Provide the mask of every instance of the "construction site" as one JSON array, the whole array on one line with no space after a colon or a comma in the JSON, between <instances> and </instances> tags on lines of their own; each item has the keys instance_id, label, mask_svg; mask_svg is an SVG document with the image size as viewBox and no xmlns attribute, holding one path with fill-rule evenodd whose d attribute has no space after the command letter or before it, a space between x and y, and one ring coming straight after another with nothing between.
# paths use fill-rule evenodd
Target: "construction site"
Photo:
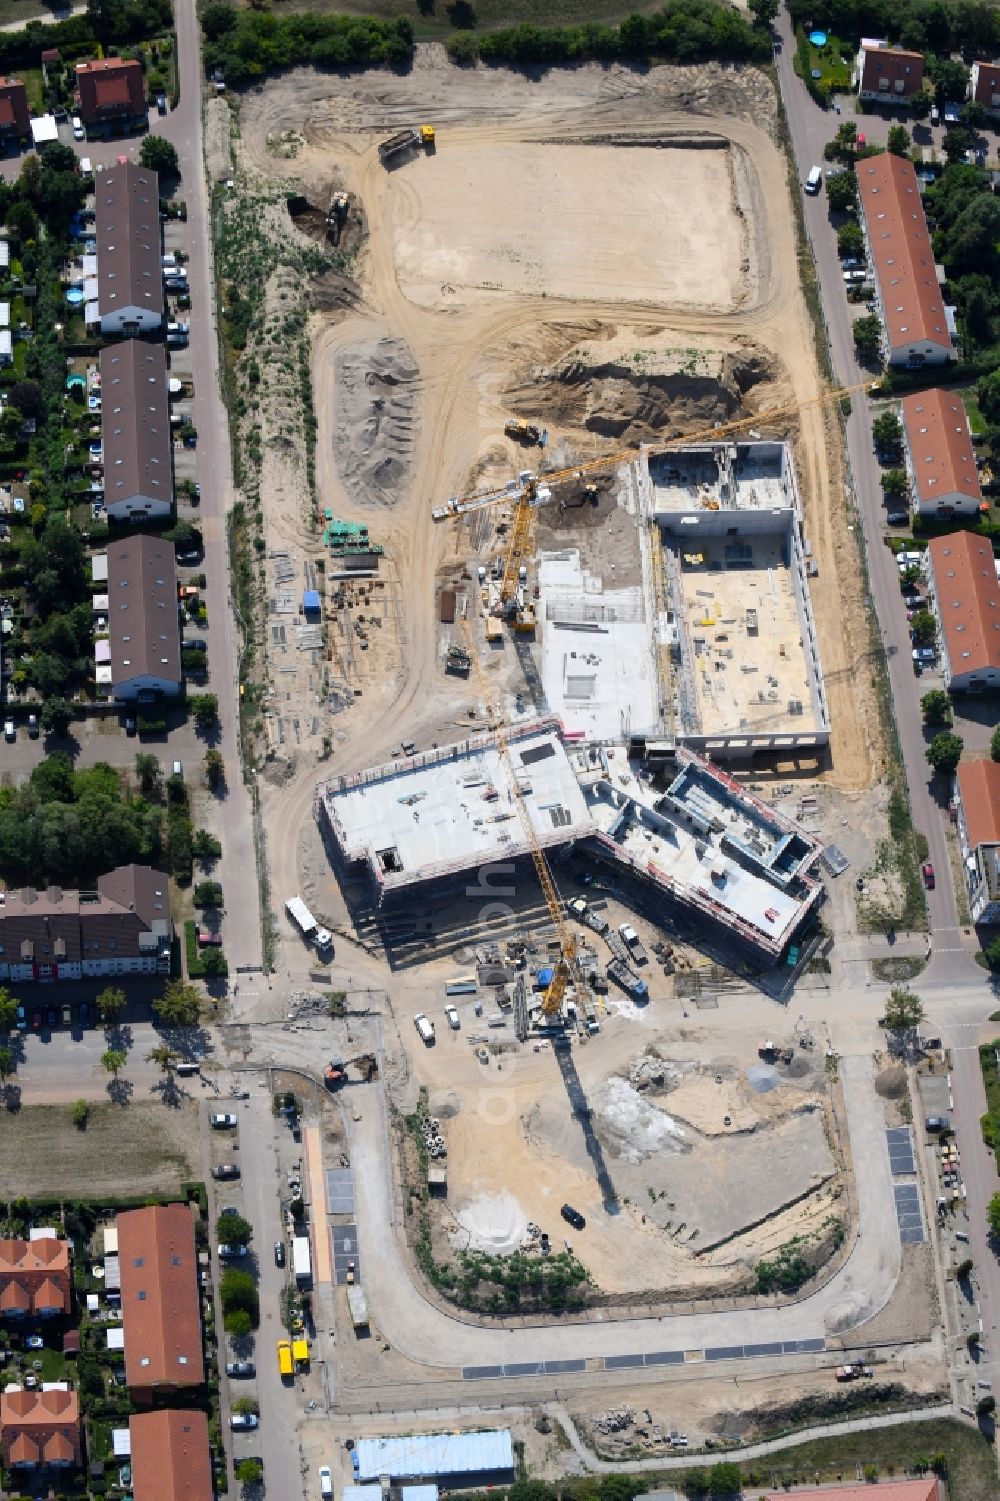
<instances>
[{"instance_id":1,"label":"construction site","mask_svg":"<svg viewBox=\"0 0 1000 1501\"><path fill-rule=\"evenodd\" d=\"M238 135L215 100L208 105L209 167L218 182L267 186L271 226L294 195L290 234L343 252L309 299L315 475L262 384L256 420L264 457L262 562L271 636L260 702L267 747L258 782L271 888L283 903L296 891L334 943L322 956L288 922L276 924L277 973L384 999L380 1078L390 1100L406 1193L426 1201L434 1259L548 1254L567 1197L587 1221L571 1241L592 1301L753 1293L757 1261L800 1239L811 1270L832 1266L852 1223L841 1092L820 1030L779 1009L827 941L820 919L836 869L812 791L816 783L862 795L878 748L867 681L858 681L864 626L832 417L799 284L772 87L753 69L584 67L533 81L513 70L454 69L434 46L418 47L412 72L274 77L242 96ZM301 285L279 272L267 284L276 333ZM330 1063L329 1085L360 1065L346 1040ZM740 997L723 1025L711 1012L730 991Z\"/></svg>"}]
</instances>

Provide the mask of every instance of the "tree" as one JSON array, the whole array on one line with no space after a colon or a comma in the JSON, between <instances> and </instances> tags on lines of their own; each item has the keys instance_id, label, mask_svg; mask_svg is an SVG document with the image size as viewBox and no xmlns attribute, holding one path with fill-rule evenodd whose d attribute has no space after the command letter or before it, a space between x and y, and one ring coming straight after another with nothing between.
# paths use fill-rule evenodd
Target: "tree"
<instances>
[{"instance_id":1,"label":"tree","mask_svg":"<svg viewBox=\"0 0 1000 1501\"><path fill-rule=\"evenodd\" d=\"M245 1309L236 1309L224 1314L224 1329L232 1338L240 1338L245 1337L251 1333L255 1326L253 1318Z\"/></svg>"},{"instance_id":2,"label":"tree","mask_svg":"<svg viewBox=\"0 0 1000 1501\"><path fill-rule=\"evenodd\" d=\"M215 41L235 29L237 17L235 9L229 3L209 3L202 9L200 17L203 33L208 41Z\"/></svg>"},{"instance_id":3,"label":"tree","mask_svg":"<svg viewBox=\"0 0 1000 1501\"><path fill-rule=\"evenodd\" d=\"M988 943L983 951L984 957L989 968L993 971L1000 969L1000 936L996 936Z\"/></svg>"},{"instance_id":4,"label":"tree","mask_svg":"<svg viewBox=\"0 0 1000 1501\"><path fill-rule=\"evenodd\" d=\"M192 902L195 907L206 908L221 907L223 903L223 889L219 881L209 880L198 883L195 887L192 896Z\"/></svg>"},{"instance_id":5,"label":"tree","mask_svg":"<svg viewBox=\"0 0 1000 1501\"><path fill-rule=\"evenodd\" d=\"M929 116L934 103L933 95L928 91L923 89L911 97L909 107L912 118L919 121L926 120Z\"/></svg>"},{"instance_id":6,"label":"tree","mask_svg":"<svg viewBox=\"0 0 1000 1501\"><path fill-rule=\"evenodd\" d=\"M9 992L6 987L0 985L0 1031L9 1032L14 1026L17 1018L18 1002Z\"/></svg>"},{"instance_id":7,"label":"tree","mask_svg":"<svg viewBox=\"0 0 1000 1501\"><path fill-rule=\"evenodd\" d=\"M977 1416L986 1417L990 1415L995 1411L996 1405L996 1398L991 1394L982 1396L977 1402L976 1409Z\"/></svg>"},{"instance_id":8,"label":"tree","mask_svg":"<svg viewBox=\"0 0 1000 1501\"><path fill-rule=\"evenodd\" d=\"M905 158L909 153L911 145L910 134L903 125L894 125L888 130L887 141L887 148L889 152L897 156Z\"/></svg>"},{"instance_id":9,"label":"tree","mask_svg":"<svg viewBox=\"0 0 1000 1501\"><path fill-rule=\"evenodd\" d=\"M44 404L41 388L37 381L29 380L17 381L11 388L9 399L11 404L16 407L23 417L39 419L43 416Z\"/></svg>"},{"instance_id":10,"label":"tree","mask_svg":"<svg viewBox=\"0 0 1000 1501\"><path fill-rule=\"evenodd\" d=\"M1000 724L993 731L990 743L990 749L991 759L995 761L1000 761Z\"/></svg>"},{"instance_id":11,"label":"tree","mask_svg":"<svg viewBox=\"0 0 1000 1501\"><path fill-rule=\"evenodd\" d=\"M219 719L217 695L212 694L193 695L189 700L189 706L195 721L197 728L201 731L211 730L217 726Z\"/></svg>"},{"instance_id":12,"label":"tree","mask_svg":"<svg viewBox=\"0 0 1000 1501\"><path fill-rule=\"evenodd\" d=\"M950 698L947 692L936 688L924 694L921 699L921 708L924 723L929 726L949 726L952 721L952 706Z\"/></svg>"},{"instance_id":13,"label":"tree","mask_svg":"<svg viewBox=\"0 0 1000 1501\"><path fill-rule=\"evenodd\" d=\"M171 530L165 534L166 540L172 542L176 550L180 552L199 550L203 547L203 535L199 528L186 519L181 519Z\"/></svg>"},{"instance_id":14,"label":"tree","mask_svg":"<svg viewBox=\"0 0 1000 1501\"><path fill-rule=\"evenodd\" d=\"M147 1062L155 1063L163 1073L168 1073L179 1055L176 1051L165 1044L159 1044L150 1050L145 1056Z\"/></svg>"},{"instance_id":15,"label":"tree","mask_svg":"<svg viewBox=\"0 0 1000 1501\"><path fill-rule=\"evenodd\" d=\"M896 498L909 497L909 479L905 469L894 467L885 471L882 476L882 488L886 495Z\"/></svg>"},{"instance_id":16,"label":"tree","mask_svg":"<svg viewBox=\"0 0 1000 1501\"><path fill-rule=\"evenodd\" d=\"M927 71L935 87L937 101L939 105L964 100L968 94L969 70L962 63L952 59L947 54L929 57Z\"/></svg>"},{"instance_id":17,"label":"tree","mask_svg":"<svg viewBox=\"0 0 1000 1501\"><path fill-rule=\"evenodd\" d=\"M153 134L144 136L140 149L140 161L142 166L166 176L178 175L179 167L177 151L173 144L162 137Z\"/></svg>"},{"instance_id":18,"label":"tree","mask_svg":"<svg viewBox=\"0 0 1000 1501\"><path fill-rule=\"evenodd\" d=\"M120 1019L127 1006L127 997L123 989L115 987L106 987L97 997L95 1003L98 1013L105 1024L113 1024Z\"/></svg>"},{"instance_id":19,"label":"tree","mask_svg":"<svg viewBox=\"0 0 1000 1501\"><path fill-rule=\"evenodd\" d=\"M864 234L859 224L853 221L849 221L840 227L837 233L838 254L843 258L848 257L859 257L864 251Z\"/></svg>"},{"instance_id":20,"label":"tree","mask_svg":"<svg viewBox=\"0 0 1000 1501\"><path fill-rule=\"evenodd\" d=\"M256 1399L248 1395L244 1395L235 1399L232 1403L232 1410L237 1413L245 1415L254 1414L259 1414L259 1404Z\"/></svg>"},{"instance_id":21,"label":"tree","mask_svg":"<svg viewBox=\"0 0 1000 1501\"><path fill-rule=\"evenodd\" d=\"M732 1461L722 1461L713 1465L708 1472L708 1493L713 1501L732 1501L732 1498L739 1498L742 1493L742 1478L739 1464Z\"/></svg>"},{"instance_id":22,"label":"tree","mask_svg":"<svg viewBox=\"0 0 1000 1501\"><path fill-rule=\"evenodd\" d=\"M116 1078L118 1074L127 1062L127 1055L124 1050L111 1048L106 1050L101 1056L101 1063L105 1070Z\"/></svg>"},{"instance_id":23,"label":"tree","mask_svg":"<svg viewBox=\"0 0 1000 1501\"><path fill-rule=\"evenodd\" d=\"M201 863L206 864L221 857L222 850L220 841L208 831L202 828L196 831L193 837L192 844L193 853Z\"/></svg>"},{"instance_id":24,"label":"tree","mask_svg":"<svg viewBox=\"0 0 1000 1501\"><path fill-rule=\"evenodd\" d=\"M985 375L977 382L976 391L977 402L984 416L993 423L1000 422L1000 368Z\"/></svg>"},{"instance_id":25,"label":"tree","mask_svg":"<svg viewBox=\"0 0 1000 1501\"><path fill-rule=\"evenodd\" d=\"M861 317L853 323L853 334L855 345L860 352L867 354L876 352L880 348L881 334L881 326L877 316L873 314Z\"/></svg>"},{"instance_id":26,"label":"tree","mask_svg":"<svg viewBox=\"0 0 1000 1501\"><path fill-rule=\"evenodd\" d=\"M233 1246L249 1246L253 1238L253 1227L246 1219L239 1215L220 1214L217 1220L216 1231L219 1242Z\"/></svg>"},{"instance_id":27,"label":"tree","mask_svg":"<svg viewBox=\"0 0 1000 1501\"><path fill-rule=\"evenodd\" d=\"M827 194L828 208L833 212L846 212L854 208L857 202L857 180L852 172L844 170L827 180Z\"/></svg>"},{"instance_id":28,"label":"tree","mask_svg":"<svg viewBox=\"0 0 1000 1501\"><path fill-rule=\"evenodd\" d=\"M172 980L167 983L163 996L158 1000L153 1002L153 1008L162 1024L174 1026L195 1026L200 1019L202 1007L202 996L196 987L181 980Z\"/></svg>"},{"instance_id":29,"label":"tree","mask_svg":"<svg viewBox=\"0 0 1000 1501\"><path fill-rule=\"evenodd\" d=\"M926 748L926 758L935 774L952 775L956 769L964 748L963 738L950 732L939 732Z\"/></svg>"},{"instance_id":30,"label":"tree","mask_svg":"<svg viewBox=\"0 0 1000 1501\"><path fill-rule=\"evenodd\" d=\"M972 132L959 124L948 129L943 142L943 150L950 164L957 164L961 162L969 150L973 147L975 139Z\"/></svg>"},{"instance_id":31,"label":"tree","mask_svg":"<svg viewBox=\"0 0 1000 1501\"><path fill-rule=\"evenodd\" d=\"M749 0L748 8L754 18L754 25L763 28L770 28L777 15L779 7L779 0Z\"/></svg>"},{"instance_id":32,"label":"tree","mask_svg":"<svg viewBox=\"0 0 1000 1501\"><path fill-rule=\"evenodd\" d=\"M70 1117L73 1124L81 1131L85 1129L88 1123L90 1110L89 1103L84 1099L77 1099L70 1108Z\"/></svg>"},{"instance_id":33,"label":"tree","mask_svg":"<svg viewBox=\"0 0 1000 1501\"><path fill-rule=\"evenodd\" d=\"M200 956L202 975L206 978L220 978L228 975L228 964L222 950L217 947L208 947Z\"/></svg>"},{"instance_id":34,"label":"tree","mask_svg":"<svg viewBox=\"0 0 1000 1501\"><path fill-rule=\"evenodd\" d=\"M967 101L962 107L959 114L962 125L972 131L982 130L985 126L987 121L987 115L984 105L973 99Z\"/></svg>"},{"instance_id":35,"label":"tree","mask_svg":"<svg viewBox=\"0 0 1000 1501\"><path fill-rule=\"evenodd\" d=\"M215 747L210 747L206 751L204 760L207 784L210 790L216 791L224 784L225 763L221 752Z\"/></svg>"},{"instance_id":36,"label":"tree","mask_svg":"<svg viewBox=\"0 0 1000 1501\"><path fill-rule=\"evenodd\" d=\"M934 615L929 611L925 609L916 612L910 622L910 626L914 642L920 645L928 645L933 643L936 638L937 627Z\"/></svg>"},{"instance_id":37,"label":"tree","mask_svg":"<svg viewBox=\"0 0 1000 1501\"><path fill-rule=\"evenodd\" d=\"M236 1462L234 1469L235 1478L242 1485L252 1485L260 1483L263 1478L263 1468L260 1461L255 1458L244 1458ZM212 7L227 9L229 7Z\"/></svg>"},{"instance_id":38,"label":"tree","mask_svg":"<svg viewBox=\"0 0 1000 1501\"><path fill-rule=\"evenodd\" d=\"M8 1078L12 1076L16 1067L14 1055L11 1049L5 1045L0 1048L0 1083L5 1084Z\"/></svg>"},{"instance_id":39,"label":"tree","mask_svg":"<svg viewBox=\"0 0 1000 1501\"><path fill-rule=\"evenodd\" d=\"M890 993L880 1024L888 1031L895 1032L910 1030L918 1026L924 1017L923 1003L915 993L903 988L893 988Z\"/></svg>"},{"instance_id":40,"label":"tree","mask_svg":"<svg viewBox=\"0 0 1000 1501\"><path fill-rule=\"evenodd\" d=\"M893 449L898 447L902 439L902 428L900 420L895 411L886 408L874 420L872 426L874 439L877 446L882 449Z\"/></svg>"},{"instance_id":41,"label":"tree","mask_svg":"<svg viewBox=\"0 0 1000 1501\"><path fill-rule=\"evenodd\" d=\"M987 1225L990 1235L995 1238L1000 1238L1000 1192L992 1194L987 1207Z\"/></svg>"},{"instance_id":42,"label":"tree","mask_svg":"<svg viewBox=\"0 0 1000 1501\"><path fill-rule=\"evenodd\" d=\"M65 736L75 715L73 705L63 697L57 695L46 699L41 711L40 719L41 725L45 732L61 737Z\"/></svg>"},{"instance_id":43,"label":"tree","mask_svg":"<svg viewBox=\"0 0 1000 1501\"><path fill-rule=\"evenodd\" d=\"M155 754L144 752L138 752L135 758L135 770L142 794L150 794L158 788L162 778L162 771L159 759Z\"/></svg>"}]
</instances>

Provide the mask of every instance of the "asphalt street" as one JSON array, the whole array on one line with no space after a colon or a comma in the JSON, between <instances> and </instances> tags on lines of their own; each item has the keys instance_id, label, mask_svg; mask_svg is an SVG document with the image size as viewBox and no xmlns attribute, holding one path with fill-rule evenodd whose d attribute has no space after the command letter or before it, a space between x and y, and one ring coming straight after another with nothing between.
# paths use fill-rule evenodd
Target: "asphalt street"
<instances>
[{"instance_id":1,"label":"asphalt street","mask_svg":"<svg viewBox=\"0 0 1000 1501\"><path fill-rule=\"evenodd\" d=\"M925 757L926 739L920 711L921 681L913 675L910 640L894 562L885 544L880 471L874 453L868 400L855 397L846 424L847 446L876 614L886 654L894 710L915 828L925 833L937 878L935 889L926 895L933 957L918 986L926 1001L935 989L963 999L962 1021L982 1025L995 1002L983 971L974 964L975 946L960 929L945 832L947 811L932 785ZM986 1235L985 1209L991 1195L1000 1188L996 1166L986 1153L978 1123L986 1105L975 1047L979 1035L949 1035L945 1025L946 1040L956 1045L953 1123L960 1149L970 1211L970 1247L977 1269L980 1307L987 1336L987 1352L981 1373L984 1379L1000 1379L1000 1345L995 1357L991 1337L1000 1313L1000 1265ZM813 198L803 196L805 222L817 268L835 381L850 385L868 376L855 359L852 326L857 311L848 303L824 192ZM823 145L834 136L840 119L817 108L793 70L794 42L790 19L783 10L776 25L783 44L777 58L779 79L800 181L804 181L812 165L823 163ZM857 119L870 140L883 140L891 122L867 115ZM934 1022L934 1008L928 1003L929 1018Z\"/></svg>"}]
</instances>

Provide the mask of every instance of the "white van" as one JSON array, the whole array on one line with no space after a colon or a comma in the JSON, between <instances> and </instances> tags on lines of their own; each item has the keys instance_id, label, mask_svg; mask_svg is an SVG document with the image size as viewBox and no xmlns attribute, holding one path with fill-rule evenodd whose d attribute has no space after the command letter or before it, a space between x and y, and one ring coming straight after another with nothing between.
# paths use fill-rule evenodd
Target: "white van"
<instances>
[{"instance_id":1,"label":"white van","mask_svg":"<svg viewBox=\"0 0 1000 1501\"><path fill-rule=\"evenodd\" d=\"M434 1025L423 1012L419 1012L414 1015L414 1023L422 1040L429 1047L435 1040L435 1032Z\"/></svg>"},{"instance_id":2,"label":"white van","mask_svg":"<svg viewBox=\"0 0 1000 1501\"><path fill-rule=\"evenodd\" d=\"M804 189L807 194L812 195L818 195L822 182L822 172L820 166L813 166L807 178Z\"/></svg>"},{"instance_id":3,"label":"white van","mask_svg":"<svg viewBox=\"0 0 1000 1501\"><path fill-rule=\"evenodd\" d=\"M93 171L91 159L84 155L80 160L80 167L81 175L86 176L92 175Z\"/></svg>"},{"instance_id":4,"label":"white van","mask_svg":"<svg viewBox=\"0 0 1000 1501\"><path fill-rule=\"evenodd\" d=\"M85 139L85 133L81 118L77 115L71 116L71 123L74 140L80 141Z\"/></svg>"}]
</instances>

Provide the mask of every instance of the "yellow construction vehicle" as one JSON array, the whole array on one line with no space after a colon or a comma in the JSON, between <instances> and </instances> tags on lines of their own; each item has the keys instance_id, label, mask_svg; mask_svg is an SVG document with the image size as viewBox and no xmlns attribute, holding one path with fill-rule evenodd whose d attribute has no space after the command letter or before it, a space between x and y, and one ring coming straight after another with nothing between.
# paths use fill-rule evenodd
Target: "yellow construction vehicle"
<instances>
[{"instance_id":1,"label":"yellow construction vehicle","mask_svg":"<svg viewBox=\"0 0 1000 1501\"><path fill-rule=\"evenodd\" d=\"M522 787L506 736L506 726L498 710L494 715L485 675L470 621L463 616L462 623L468 639L469 655L476 672L487 720L496 736L498 747L510 776L516 810L531 849L533 862L549 915L558 936L560 956L554 967L553 977L542 998L542 1010L547 1020L554 1023L560 1016L566 991L572 984L582 999L586 988L579 971L575 933L570 926L550 868L527 808Z\"/></svg>"},{"instance_id":2,"label":"yellow construction vehicle","mask_svg":"<svg viewBox=\"0 0 1000 1501\"><path fill-rule=\"evenodd\" d=\"M436 136L435 127L430 124L425 124L420 126L420 140L426 152L433 152L436 148Z\"/></svg>"},{"instance_id":3,"label":"yellow construction vehicle","mask_svg":"<svg viewBox=\"0 0 1000 1501\"><path fill-rule=\"evenodd\" d=\"M519 419L511 418L504 423L504 432L506 436L518 442L532 445L540 443L541 431L537 425Z\"/></svg>"}]
</instances>

